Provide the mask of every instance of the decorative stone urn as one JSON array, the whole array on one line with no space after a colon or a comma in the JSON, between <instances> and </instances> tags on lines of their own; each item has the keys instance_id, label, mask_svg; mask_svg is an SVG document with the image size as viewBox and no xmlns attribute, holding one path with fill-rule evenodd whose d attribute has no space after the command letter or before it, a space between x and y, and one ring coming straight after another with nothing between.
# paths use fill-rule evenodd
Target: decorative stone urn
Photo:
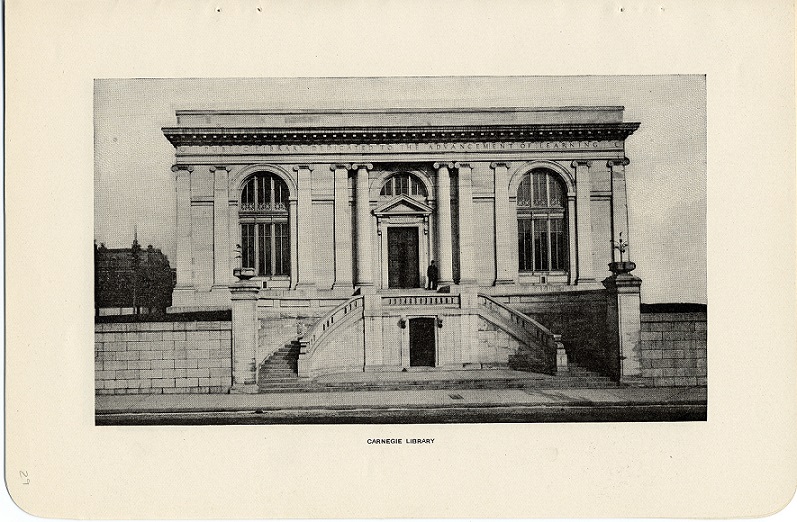
<instances>
[{"instance_id":1,"label":"decorative stone urn","mask_svg":"<svg viewBox=\"0 0 797 522\"><path fill-rule=\"evenodd\" d=\"M248 280L254 277L255 273L254 268L234 268L233 275L242 281Z\"/></svg>"},{"instance_id":2,"label":"decorative stone urn","mask_svg":"<svg viewBox=\"0 0 797 522\"><path fill-rule=\"evenodd\" d=\"M612 262L608 264L610 271L615 275L627 274L634 270L636 267L635 263L630 261L621 261L617 262Z\"/></svg>"}]
</instances>

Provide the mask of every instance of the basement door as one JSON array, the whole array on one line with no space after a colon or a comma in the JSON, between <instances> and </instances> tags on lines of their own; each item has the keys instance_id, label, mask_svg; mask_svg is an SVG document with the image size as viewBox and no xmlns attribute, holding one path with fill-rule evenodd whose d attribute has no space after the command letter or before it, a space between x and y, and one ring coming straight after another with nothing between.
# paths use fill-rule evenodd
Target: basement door
<instances>
[{"instance_id":1,"label":"basement door","mask_svg":"<svg viewBox=\"0 0 797 522\"><path fill-rule=\"evenodd\" d=\"M414 318L409 320L409 332L410 366L435 367L435 318Z\"/></svg>"},{"instance_id":2,"label":"basement door","mask_svg":"<svg viewBox=\"0 0 797 522\"><path fill-rule=\"evenodd\" d=\"M417 227L389 227L387 231L388 237L388 288L419 288L419 243Z\"/></svg>"}]
</instances>

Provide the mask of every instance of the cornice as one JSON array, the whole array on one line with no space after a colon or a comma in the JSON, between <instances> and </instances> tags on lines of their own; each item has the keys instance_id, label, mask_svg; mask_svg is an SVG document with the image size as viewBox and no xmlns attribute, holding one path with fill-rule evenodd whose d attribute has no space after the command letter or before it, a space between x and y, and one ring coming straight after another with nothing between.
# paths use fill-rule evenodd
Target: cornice
<instances>
[{"instance_id":1,"label":"cornice","mask_svg":"<svg viewBox=\"0 0 797 522\"><path fill-rule=\"evenodd\" d=\"M162 131L173 146L195 145L253 145L340 144L406 143L477 142L584 140L624 140L638 128L641 123L633 122L616 123L582 123L548 124L397 127L342 127L338 128L316 127L284 127L280 128L248 127L163 127Z\"/></svg>"}]
</instances>

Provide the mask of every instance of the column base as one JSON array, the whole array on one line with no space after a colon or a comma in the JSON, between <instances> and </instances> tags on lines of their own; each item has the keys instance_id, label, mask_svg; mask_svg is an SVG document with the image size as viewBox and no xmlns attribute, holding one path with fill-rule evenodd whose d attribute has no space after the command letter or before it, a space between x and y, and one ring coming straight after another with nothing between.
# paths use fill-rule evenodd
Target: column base
<instances>
[{"instance_id":1,"label":"column base","mask_svg":"<svg viewBox=\"0 0 797 522\"><path fill-rule=\"evenodd\" d=\"M494 286L499 286L512 285L515 283L514 280L510 279L496 279L494 283Z\"/></svg>"},{"instance_id":2,"label":"column base","mask_svg":"<svg viewBox=\"0 0 797 522\"><path fill-rule=\"evenodd\" d=\"M594 278L578 278L575 283L575 285L579 285L592 284L592 285L597 284L598 281Z\"/></svg>"},{"instance_id":3,"label":"column base","mask_svg":"<svg viewBox=\"0 0 797 522\"><path fill-rule=\"evenodd\" d=\"M352 290L353 292L354 287L353 283L350 281L344 281L342 282L335 282L332 287L332 290Z\"/></svg>"}]
</instances>

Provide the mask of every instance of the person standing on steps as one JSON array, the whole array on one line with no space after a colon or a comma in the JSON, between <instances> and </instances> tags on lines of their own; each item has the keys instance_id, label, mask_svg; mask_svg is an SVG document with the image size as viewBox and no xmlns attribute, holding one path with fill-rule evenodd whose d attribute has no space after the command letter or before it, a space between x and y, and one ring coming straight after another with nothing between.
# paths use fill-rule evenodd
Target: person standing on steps
<instances>
[{"instance_id":1,"label":"person standing on steps","mask_svg":"<svg viewBox=\"0 0 797 522\"><path fill-rule=\"evenodd\" d=\"M427 270L428 289L433 290L437 290L438 274L438 270L433 259Z\"/></svg>"}]
</instances>

